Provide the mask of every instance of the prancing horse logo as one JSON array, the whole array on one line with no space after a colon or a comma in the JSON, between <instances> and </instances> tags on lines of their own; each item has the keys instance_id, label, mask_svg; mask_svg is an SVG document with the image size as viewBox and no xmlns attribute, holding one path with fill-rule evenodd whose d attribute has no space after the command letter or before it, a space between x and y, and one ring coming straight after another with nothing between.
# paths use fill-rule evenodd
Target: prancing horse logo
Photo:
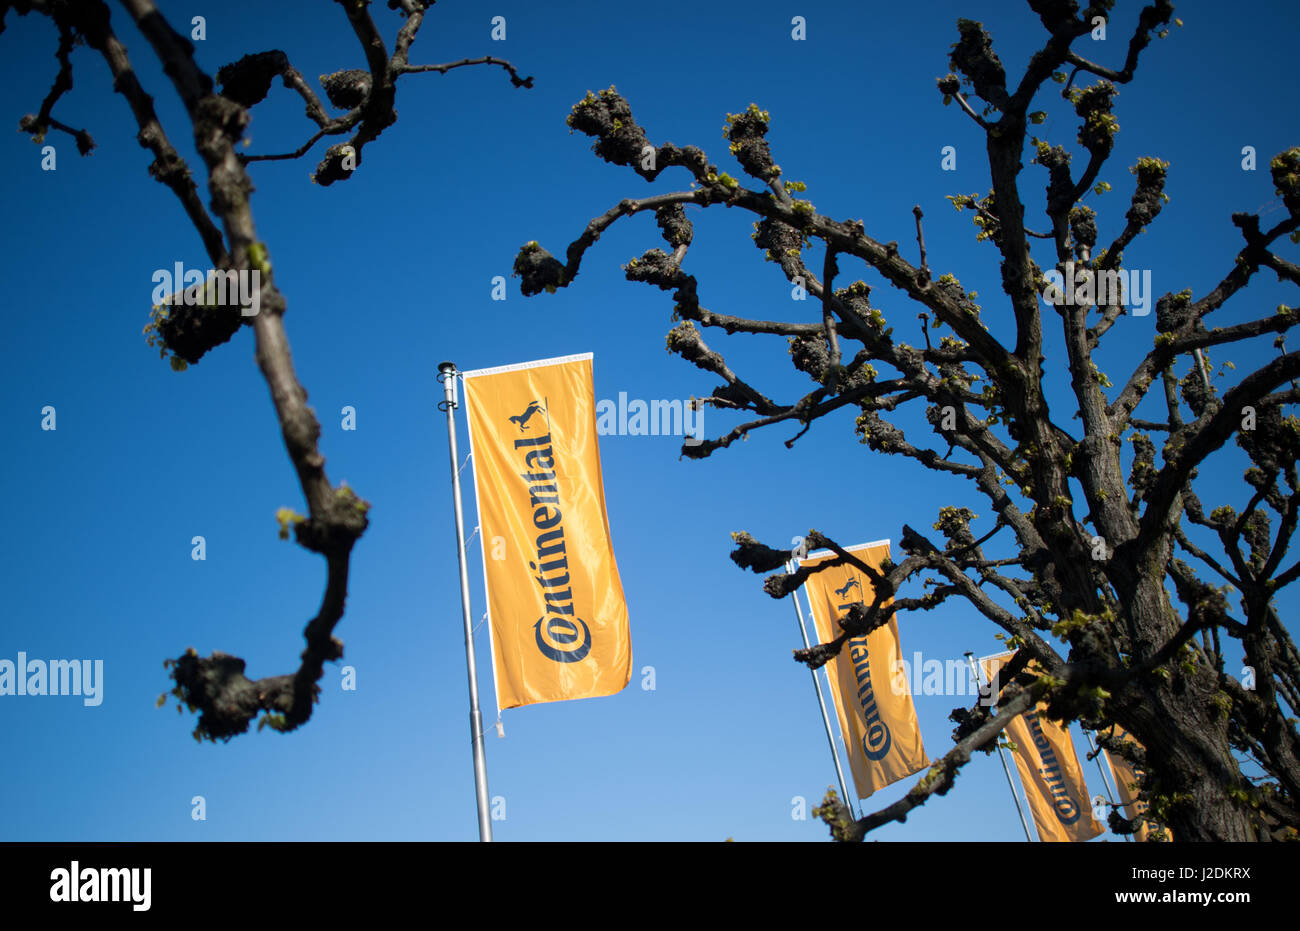
<instances>
[{"instance_id":1,"label":"prancing horse logo","mask_svg":"<svg viewBox=\"0 0 1300 931\"><path fill-rule=\"evenodd\" d=\"M535 400L530 403L522 414L509 417L509 420L516 423L519 427L521 431L528 429L526 425L529 419L535 414L539 412L545 414L545 410L541 407L539 402Z\"/></svg>"},{"instance_id":2,"label":"prancing horse logo","mask_svg":"<svg viewBox=\"0 0 1300 931\"><path fill-rule=\"evenodd\" d=\"M855 586L860 587L859 581L855 578L852 578L841 588L834 591L840 598L845 598L849 590Z\"/></svg>"}]
</instances>

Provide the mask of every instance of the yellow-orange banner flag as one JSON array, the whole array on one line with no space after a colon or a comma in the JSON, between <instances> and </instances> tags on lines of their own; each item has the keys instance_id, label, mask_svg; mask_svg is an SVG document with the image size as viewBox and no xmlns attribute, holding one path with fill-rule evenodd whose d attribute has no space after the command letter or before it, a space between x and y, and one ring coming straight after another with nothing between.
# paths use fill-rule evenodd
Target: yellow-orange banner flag
<instances>
[{"instance_id":1,"label":"yellow-orange banner flag","mask_svg":"<svg viewBox=\"0 0 1300 931\"><path fill-rule=\"evenodd\" d=\"M908 684L901 674L901 652L896 618L891 618L888 624L865 635L849 639L828 666L833 700L849 757L857 795L862 798L929 765ZM852 565L838 565L813 574L805 581L819 642L828 642L843 633L837 622L854 603L870 603L874 595L870 580ZM845 548L873 569L878 569L890 552L887 540ZM818 566L836 557L832 551L818 551L801 562L805 566Z\"/></svg>"},{"instance_id":2,"label":"yellow-orange banner flag","mask_svg":"<svg viewBox=\"0 0 1300 931\"><path fill-rule=\"evenodd\" d=\"M1045 703L1015 718L1006 729L1006 735L1016 746L1014 756L1018 773L1041 841L1080 842L1090 840L1104 832L1104 827L1093 817L1086 781L1068 730L1044 715ZM981 662L986 678L991 681L1001 667L1014 654L1007 653L984 658Z\"/></svg>"},{"instance_id":3,"label":"yellow-orange banner flag","mask_svg":"<svg viewBox=\"0 0 1300 931\"><path fill-rule=\"evenodd\" d=\"M614 694L629 684L632 665L628 612L610 538L596 428L591 353L462 373L469 424L498 708Z\"/></svg>"},{"instance_id":4,"label":"yellow-orange banner flag","mask_svg":"<svg viewBox=\"0 0 1300 931\"><path fill-rule=\"evenodd\" d=\"M1140 821L1133 837L1140 842L1150 841L1153 835L1162 831L1165 840L1172 841L1172 832L1168 829L1139 819L1148 807L1146 802L1137 799L1137 788L1142 772L1120 755L1107 751L1106 755L1110 763L1115 780L1120 803L1123 807L1126 819ZM1132 742L1142 749L1142 744L1116 723L1114 727L1114 736L1122 740Z\"/></svg>"}]
</instances>

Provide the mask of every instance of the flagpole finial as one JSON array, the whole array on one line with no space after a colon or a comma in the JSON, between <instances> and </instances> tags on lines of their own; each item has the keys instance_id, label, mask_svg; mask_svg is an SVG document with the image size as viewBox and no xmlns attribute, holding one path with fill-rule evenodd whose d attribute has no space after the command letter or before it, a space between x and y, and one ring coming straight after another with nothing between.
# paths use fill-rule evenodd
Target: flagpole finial
<instances>
[{"instance_id":1,"label":"flagpole finial","mask_svg":"<svg viewBox=\"0 0 1300 931\"><path fill-rule=\"evenodd\" d=\"M443 384L445 395L445 400L438 403L437 407L441 411L453 410L459 407L459 403L456 390L456 377L459 373L454 362L444 361L439 364L437 380Z\"/></svg>"}]
</instances>

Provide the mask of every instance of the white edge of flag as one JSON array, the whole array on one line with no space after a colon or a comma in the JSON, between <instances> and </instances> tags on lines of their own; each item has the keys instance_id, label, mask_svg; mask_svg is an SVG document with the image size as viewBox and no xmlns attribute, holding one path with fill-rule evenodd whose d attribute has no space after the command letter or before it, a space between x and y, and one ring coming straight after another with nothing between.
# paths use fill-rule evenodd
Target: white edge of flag
<instances>
[{"instance_id":1,"label":"white edge of flag","mask_svg":"<svg viewBox=\"0 0 1300 931\"><path fill-rule=\"evenodd\" d=\"M463 379L515 371L544 367L578 361L592 360L595 355L590 352L552 358L459 372Z\"/></svg>"},{"instance_id":2,"label":"white edge of flag","mask_svg":"<svg viewBox=\"0 0 1300 931\"><path fill-rule=\"evenodd\" d=\"M987 660L996 658L1009 657L1015 654L1018 651L1012 650L1008 650L980 657L976 660L982 665Z\"/></svg>"},{"instance_id":3,"label":"white edge of flag","mask_svg":"<svg viewBox=\"0 0 1300 931\"><path fill-rule=\"evenodd\" d=\"M855 552L883 545L889 548L891 540L887 538L870 542L843 547L846 552ZM802 560L794 559L797 566L799 562L827 556L836 556L835 551L828 549L820 549L808 553Z\"/></svg>"}]
</instances>

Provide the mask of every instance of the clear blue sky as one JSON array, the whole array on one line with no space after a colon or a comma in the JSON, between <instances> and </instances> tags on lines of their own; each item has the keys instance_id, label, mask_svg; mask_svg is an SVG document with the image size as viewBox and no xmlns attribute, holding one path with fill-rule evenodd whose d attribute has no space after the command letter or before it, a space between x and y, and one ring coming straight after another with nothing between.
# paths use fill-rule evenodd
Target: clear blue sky
<instances>
[{"instance_id":1,"label":"clear blue sky","mask_svg":"<svg viewBox=\"0 0 1300 931\"><path fill-rule=\"evenodd\" d=\"M295 365L321 421L329 473L372 502L371 527L355 549L348 612L338 629L359 687L346 693L331 665L312 722L292 735L248 734L222 746L192 741L193 716L153 705L170 683L161 661L192 647L244 656L254 677L292 671L323 588L322 559L276 537L276 508L303 506L247 329L184 373L173 373L143 341L154 269L208 264L172 193L150 179L125 100L113 94L104 62L81 47L57 119L90 129L99 147L85 159L57 132L57 171L40 171L40 151L23 133L0 133L3 275L9 329L0 352L0 477L6 490L0 657L102 658L105 701L93 709L72 697L0 697L0 840L470 839L476 835L463 650L438 362L450 358L466 369L593 351L597 398L684 398L709 392L716 380L663 351L672 303L661 291L624 282L619 265L662 243L651 217L622 221L592 250L575 285L553 296L492 302L491 283L530 239L559 254L591 218L626 197L685 187L685 172L669 171L654 184L597 160L563 119L585 91L617 85L654 141L700 145L720 167L743 179L720 133L726 115L754 102L771 112L770 144L788 179L806 181L817 208L914 253L912 204L922 204L931 266L977 291L993 331L1006 334L994 250L943 197L989 190L979 130L936 92L959 15L984 20L1014 78L1044 36L1035 16L1017 2L612 4L501 2L491 5L445 2L434 7L411 56L420 64L494 53L537 78L534 90L513 90L501 69L482 67L401 79L397 123L369 148L354 180L322 190L307 179L317 159L254 165L254 213L284 294ZM506 740L488 735L490 793L507 801L498 839L824 840L821 822L792 820L792 797L816 803L834 777L806 669L789 658L799 639L789 603L774 601L727 559L734 529L779 545L813 526L845 544L898 536L904 522L926 530L941 503L967 503L989 527L989 512L958 479L939 479L859 446L848 413L826 419L789 451L775 429L702 462L680 460L672 437L605 437L601 444L611 529L631 613L634 682L617 696L506 712ZM1170 204L1125 259L1152 272L1156 294L1191 287L1199 297L1228 271L1240 241L1229 214L1276 204L1266 160L1295 142L1294 5L1179 3L1184 26L1145 52L1136 83L1119 89L1117 150L1103 176L1115 190L1095 199L1103 244L1121 228L1137 156L1168 158ZM167 4L173 23L208 17L197 59L209 72L247 52L281 47L306 77L364 64L341 10L321 3ZM686 268L700 278L704 306L745 316L813 319L749 240L751 217L716 207L700 214ZM872 836L881 840L1016 840L1021 833L997 759L979 756L948 795ZM0 42L0 93L9 127L38 108L55 72L55 30L43 17L10 15ZM994 628L960 602L899 622L904 653L942 659L995 652ZM705 334L735 369L783 401L807 390L780 340ZM143 40L113 5L113 21L174 142L206 185L178 100ZM277 84L253 113L250 152L284 152L312 134L299 98ZM1154 317L1121 319L1100 364L1118 385L1154 335ZM871 273L841 260L843 282L863 276L890 323L914 342L916 309ZM952 697L915 697L929 755L950 746ZM1293 297L1263 275L1217 322L1244 320ZM1082 42L1103 63L1121 64L1138 5L1121 4L1106 43ZM1076 119L1049 84L1039 136L1074 147ZM1240 457L1230 450L1201 479L1240 507ZM1022 179L1031 224L1040 223L1044 172L1028 164ZM483 609L477 540L470 551L475 615ZM1266 339L1256 352L1215 353L1244 367L1272 352ZM871 811L906 792L910 778L865 802ZM371 8L390 40L399 20L379 2ZM1241 171L1242 146L1257 147L1260 171ZM490 41L491 16L507 17L507 41ZM40 430L42 406L57 407L57 432ZM733 421L709 411L705 432L724 433ZM944 145L957 147L957 171L939 170ZM807 17L807 41L790 40L794 14ZM357 431L340 429L342 406L357 408ZM207 538L207 561L190 559L192 536ZM207 821L191 820L191 798L205 796ZM480 669L489 669L486 629L478 629ZM485 717L495 719L490 679L484 674ZM639 688L645 665L655 667L656 690Z\"/></svg>"}]
</instances>

